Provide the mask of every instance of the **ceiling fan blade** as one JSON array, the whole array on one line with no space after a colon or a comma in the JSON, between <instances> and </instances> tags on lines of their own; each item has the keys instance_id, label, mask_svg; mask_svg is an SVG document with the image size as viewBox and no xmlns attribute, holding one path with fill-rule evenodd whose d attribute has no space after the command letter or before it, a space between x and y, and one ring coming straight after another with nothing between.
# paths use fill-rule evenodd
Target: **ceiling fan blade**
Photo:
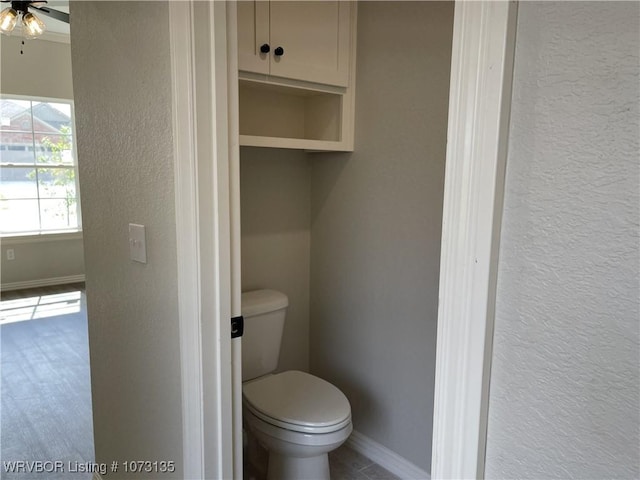
<instances>
[{"instance_id":1,"label":"ceiling fan blade","mask_svg":"<svg viewBox=\"0 0 640 480\"><path fill-rule=\"evenodd\" d=\"M40 7L34 6L33 3L30 7L45 15L68 24L70 23L70 17L69 13L63 12L49 8L44 6Z\"/></svg>"}]
</instances>

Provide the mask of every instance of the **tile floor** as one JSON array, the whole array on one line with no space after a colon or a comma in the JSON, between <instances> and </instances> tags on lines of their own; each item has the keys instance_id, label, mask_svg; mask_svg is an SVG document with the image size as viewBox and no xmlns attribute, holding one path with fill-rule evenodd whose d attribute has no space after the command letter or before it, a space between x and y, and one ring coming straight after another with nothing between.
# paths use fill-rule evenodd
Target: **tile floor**
<instances>
[{"instance_id":1,"label":"tile floor","mask_svg":"<svg viewBox=\"0 0 640 480\"><path fill-rule=\"evenodd\" d=\"M334 480L401 480L397 476L388 471L368 458L356 452L347 446L343 446L329 454L331 479Z\"/></svg>"},{"instance_id":2,"label":"tile floor","mask_svg":"<svg viewBox=\"0 0 640 480\"><path fill-rule=\"evenodd\" d=\"M343 446L329 454L330 470L331 480L401 480L397 476L388 471L370 459L356 452L347 446ZM253 454L260 465L252 466L245 463L245 480L264 480L266 476L266 467L268 459L266 451L257 446L258 450ZM299 479L302 480L316 480L314 479Z\"/></svg>"}]
</instances>

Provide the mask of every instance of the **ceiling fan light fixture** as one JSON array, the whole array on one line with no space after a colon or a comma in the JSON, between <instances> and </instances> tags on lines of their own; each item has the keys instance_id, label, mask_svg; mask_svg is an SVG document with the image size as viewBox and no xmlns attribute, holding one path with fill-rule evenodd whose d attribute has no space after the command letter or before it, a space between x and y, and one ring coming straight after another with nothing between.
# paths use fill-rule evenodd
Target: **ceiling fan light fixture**
<instances>
[{"instance_id":1,"label":"ceiling fan light fixture","mask_svg":"<svg viewBox=\"0 0 640 480\"><path fill-rule=\"evenodd\" d=\"M30 38L35 38L43 34L46 29L45 24L37 17L31 13L25 13L22 18L22 22L23 30L25 37Z\"/></svg>"},{"instance_id":2,"label":"ceiling fan light fixture","mask_svg":"<svg viewBox=\"0 0 640 480\"><path fill-rule=\"evenodd\" d=\"M16 10L9 6L0 12L0 33L9 35L14 29L18 18L18 14Z\"/></svg>"}]
</instances>

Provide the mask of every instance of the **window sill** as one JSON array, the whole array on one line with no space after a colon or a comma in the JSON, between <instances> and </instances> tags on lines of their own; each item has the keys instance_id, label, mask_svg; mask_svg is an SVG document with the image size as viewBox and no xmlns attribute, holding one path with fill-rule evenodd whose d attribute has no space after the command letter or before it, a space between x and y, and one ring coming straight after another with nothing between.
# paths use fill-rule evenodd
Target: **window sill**
<instances>
[{"instance_id":1,"label":"window sill","mask_svg":"<svg viewBox=\"0 0 640 480\"><path fill-rule=\"evenodd\" d=\"M9 245L33 243L41 243L61 241L82 240L83 234L81 230L77 231L52 233L45 233L25 235L21 235L3 236L0 241L4 245Z\"/></svg>"}]
</instances>

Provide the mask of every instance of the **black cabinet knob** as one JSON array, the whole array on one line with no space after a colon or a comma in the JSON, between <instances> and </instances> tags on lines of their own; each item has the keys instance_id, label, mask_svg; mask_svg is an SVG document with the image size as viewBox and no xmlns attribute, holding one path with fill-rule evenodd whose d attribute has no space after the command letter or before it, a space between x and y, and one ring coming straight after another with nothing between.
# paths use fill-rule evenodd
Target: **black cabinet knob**
<instances>
[{"instance_id":1,"label":"black cabinet knob","mask_svg":"<svg viewBox=\"0 0 640 480\"><path fill-rule=\"evenodd\" d=\"M269 44L266 44L266 43L260 46L260 52L263 53L269 53L270 49L270 48Z\"/></svg>"},{"instance_id":2,"label":"black cabinet knob","mask_svg":"<svg viewBox=\"0 0 640 480\"><path fill-rule=\"evenodd\" d=\"M274 51L275 56L282 56L284 54L284 50L283 48L279 46Z\"/></svg>"}]
</instances>

